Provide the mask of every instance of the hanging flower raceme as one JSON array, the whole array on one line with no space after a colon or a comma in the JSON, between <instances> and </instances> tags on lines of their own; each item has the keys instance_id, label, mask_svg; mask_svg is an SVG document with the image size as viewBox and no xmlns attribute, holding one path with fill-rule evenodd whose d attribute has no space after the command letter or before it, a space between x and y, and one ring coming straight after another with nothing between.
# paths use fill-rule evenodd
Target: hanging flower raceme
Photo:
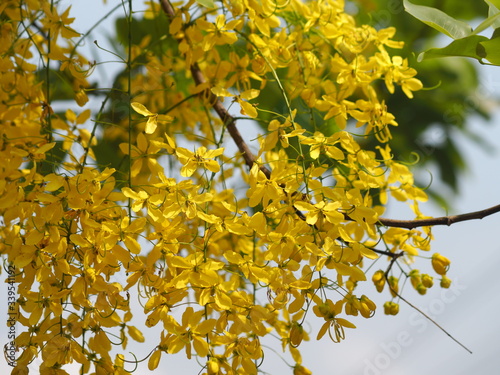
<instances>
[{"instance_id":1,"label":"hanging flower raceme","mask_svg":"<svg viewBox=\"0 0 500 375\"><path fill-rule=\"evenodd\" d=\"M220 148L213 150L208 150L203 146L193 152L181 147L176 148L175 152L180 161L183 165L180 172L183 177L188 177L192 176L199 167L204 168L214 173L220 172L220 166L218 162L214 159L219 156L223 154L225 148Z\"/></svg>"},{"instance_id":2,"label":"hanging flower raceme","mask_svg":"<svg viewBox=\"0 0 500 375\"><path fill-rule=\"evenodd\" d=\"M405 276L421 295L435 283L432 276L412 270L402 275L393 273L399 261L409 267L420 251L429 251L430 229L387 228L379 224L389 198L408 203L418 218L422 217L417 203L427 197L416 185L409 167L392 159L390 127L398 124L378 91L383 85L391 94L400 88L409 97L422 86L406 59L391 53L402 44L393 40L395 30L358 26L341 1L224 1L149 2L142 13L134 10L117 23L121 38L116 53L124 64L107 91L92 73L108 65L90 62L78 52L87 35L73 30L71 11L46 0L21 2L12 0L0 5L0 105L0 252L17 270L19 322L24 329L15 342L21 352L16 371L21 374L36 357L42 357L41 373L65 373L61 366L77 361L82 367L80 373L124 374L131 359L116 348L128 351L129 339L149 346L148 370L158 369L164 356L183 352L189 360L196 356L208 374L253 374L263 371L267 350L261 339L274 339L293 356L293 374L311 374L302 362L300 346L312 336L340 342L355 325L343 317L371 318L377 308L368 294L358 295L355 288L371 278L376 290L393 298L382 307L387 314L397 314ZM448 287L449 259L435 253L430 260L442 287ZM368 274L369 265L383 253L392 268ZM304 319L316 316L323 324L317 332L310 332ZM360 135L384 144L373 151L364 149ZM142 327L158 327L158 340L144 339ZM253 136L247 128L248 122L262 126ZM74 110L88 102L88 110ZM142 304L138 310L131 300Z\"/></svg>"}]
</instances>

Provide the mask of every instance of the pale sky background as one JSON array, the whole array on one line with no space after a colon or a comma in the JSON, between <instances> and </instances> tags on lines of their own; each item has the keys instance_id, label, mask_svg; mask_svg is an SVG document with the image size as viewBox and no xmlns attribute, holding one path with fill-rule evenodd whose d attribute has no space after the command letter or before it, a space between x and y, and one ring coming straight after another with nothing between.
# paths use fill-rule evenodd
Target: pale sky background
<instances>
[{"instance_id":1,"label":"pale sky background","mask_svg":"<svg viewBox=\"0 0 500 375\"><path fill-rule=\"evenodd\" d=\"M385 292L375 301L380 308L372 319L351 319L359 328L346 331L346 340L336 345L326 338L316 342L314 332L311 336L312 340L301 344L304 365L317 375L402 375L441 375L500 374L500 320L498 314L500 307L500 280L497 274L500 263L500 245L497 231L500 231L500 214L483 219L459 223L449 227L435 227L433 232L435 236L431 252L438 252L450 258L452 263L449 275L453 281L452 287L447 291L436 285L424 296L418 295L408 287L403 295L414 304L429 313L444 328L459 341L473 351L473 355L467 352L444 333L408 306L401 302L399 315L392 317L384 316L382 305L389 295ZM469 119L472 131L482 135L498 148L493 152L478 147L463 137L459 136L461 147L470 165L470 169L461 180L461 195L452 200L453 214L475 211L499 204L500 166L500 110L490 124L485 124L479 119ZM100 0L84 1L68 1L67 5L73 3L72 15L76 15L79 22L73 25L78 31L84 31L106 12ZM174 356L163 355L159 368L152 373L159 374L192 375L198 374L200 368L195 360L188 361L183 352ZM500 96L500 67L481 67L482 76L480 91L484 96L491 98ZM153 348L159 334L159 326L147 331L145 344L136 345L131 341L127 350L134 352L139 359ZM267 354L262 369L271 375L292 373L278 355ZM99 33L94 33L87 43L92 50L97 51L92 42L96 38L101 46L107 46L104 26ZM442 217L446 212L432 204L425 204L420 207L425 214ZM391 206L386 217L397 218L406 218L409 210ZM7 341L6 326L2 323L0 327L0 342L1 348ZM5 297L0 300L0 321L6 321ZM11 370L0 357L0 374L8 374ZM134 374L148 374L147 359ZM109 0L106 9L110 9L119 2ZM5 295L7 285L0 285L0 294ZM372 288L366 292L371 297L377 295ZM316 333L320 322L316 321L313 326ZM280 354L280 345L273 346ZM38 374L37 369L32 369L31 374ZM255 135L243 134L247 139Z\"/></svg>"}]
</instances>

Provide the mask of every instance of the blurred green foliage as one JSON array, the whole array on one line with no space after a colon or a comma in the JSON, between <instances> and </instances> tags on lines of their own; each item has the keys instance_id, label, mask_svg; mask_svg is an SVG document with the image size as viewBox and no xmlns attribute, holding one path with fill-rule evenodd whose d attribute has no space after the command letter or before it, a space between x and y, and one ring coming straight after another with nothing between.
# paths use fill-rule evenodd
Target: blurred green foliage
<instances>
[{"instance_id":1,"label":"blurred green foliage","mask_svg":"<svg viewBox=\"0 0 500 375\"><path fill-rule=\"evenodd\" d=\"M406 42L402 56L409 58L410 65L418 71L418 77L427 89L416 93L414 99L410 100L400 91L385 97L390 112L394 114L399 125L391 130L394 141L391 145L396 157L401 160L414 160L418 157L417 168L427 168L431 163L438 167L439 175L432 178L442 180L454 193L458 192L460 178L467 166L467 160L457 144L457 132L463 133L472 141L484 147L488 145L486 138L469 132L469 126L475 115L489 120L491 110L480 95L479 64L469 59L457 58L431 59L417 62L417 55L424 50L441 45L445 39L447 43L452 41L404 11L403 0L351 0L350 3L359 21L378 28L393 27L397 29L395 39ZM414 4L429 6L439 9L457 19L469 21L488 14L488 5L482 1L442 0L413 0ZM449 203L442 194L431 187L429 193L442 205ZM382 83L379 92L385 91Z\"/></svg>"}]
</instances>

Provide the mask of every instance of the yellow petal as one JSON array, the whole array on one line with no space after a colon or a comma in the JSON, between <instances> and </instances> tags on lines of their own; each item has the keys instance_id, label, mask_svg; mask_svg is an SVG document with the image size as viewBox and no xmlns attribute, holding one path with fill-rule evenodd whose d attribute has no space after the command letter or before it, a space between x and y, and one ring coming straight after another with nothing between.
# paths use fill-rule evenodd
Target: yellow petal
<instances>
[{"instance_id":1,"label":"yellow petal","mask_svg":"<svg viewBox=\"0 0 500 375\"><path fill-rule=\"evenodd\" d=\"M330 321L326 321L322 326L319 331L317 336L317 340L319 340L324 336L328 329L331 323Z\"/></svg>"},{"instance_id":2,"label":"yellow petal","mask_svg":"<svg viewBox=\"0 0 500 375\"><path fill-rule=\"evenodd\" d=\"M123 241L128 249L134 254L139 254L141 250L141 247L139 243L133 238L129 236L126 236Z\"/></svg>"},{"instance_id":3,"label":"yellow petal","mask_svg":"<svg viewBox=\"0 0 500 375\"><path fill-rule=\"evenodd\" d=\"M128 198L130 198L134 200L143 200L148 198L148 194L144 191L142 191L136 192L131 189L127 187L123 187L125 188L122 188L122 193Z\"/></svg>"},{"instance_id":4,"label":"yellow petal","mask_svg":"<svg viewBox=\"0 0 500 375\"><path fill-rule=\"evenodd\" d=\"M220 309L225 310L230 310L232 306L232 300L228 295L224 293L219 290L216 290L215 297L214 299L215 303Z\"/></svg>"},{"instance_id":5,"label":"yellow petal","mask_svg":"<svg viewBox=\"0 0 500 375\"><path fill-rule=\"evenodd\" d=\"M144 342L145 340L143 335L142 332L135 327L133 326L128 326L128 332L131 337L136 341L139 342Z\"/></svg>"},{"instance_id":6,"label":"yellow petal","mask_svg":"<svg viewBox=\"0 0 500 375\"><path fill-rule=\"evenodd\" d=\"M241 113L250 117L253 118L257 117L258 113L256 109L251 103L240 100L239 99L239 103L241 107Z\"/></svg>"},{"instance_id":7,"label":"yellow petal","mask_svg":"<svg viewBox=\"0 0 500 375\"><path fill-rule=\"evenodd\" d=\"M342 318L336 318L337 323L344 327L349 328L356 328L356 326L352 323Z\"/></svg>"},{"instance_id":8,"label":"yellow petal","mask_svg":"<svg viewBox=\"0 0 500 375\"><path fill-rule=\"evenodd\" d=\"M181 163L186 164L188 161L190 159L195 155L190 151L184 148L180 147L178 148L176 148L175 152L181 162Z\"/></svg>"},{"instance_id":9,"label":"yellow petal","mask_svg":"<svg viewBox=\"0 0 500 375\"><path fill-rule=\"evenodd\" d=\"M259 96L260 90L254 89L250 89L241 93L240 96L242 99L249 100L253 99Z\"/></svg>"},{"instance_id":10,"label":"yellow petal","mask_svg":"<svg viewBox=\"0 0 500 375\"><path fill-rule=\"evenodd\" d=\"M218 163L216 161L212 160L209 160L204 163L205 168L212 172L216 173L220 171L220 167Z\"/></svg>"},{"instance_id":11,"label":"yellow petal","mask_svg":"<svg viewBox=\"0 0 500 375\"><path fill-rule=\"evenodd\" d=\"M224 148L217 148L219 149L209 150L204 154L205 159L206 158L214 158L224 153Z\"/></svg>"},{"instance_id":12,"label":"yellow petal","mask_svg":"<svg viewBox=\"0 0 500 375\"><path fill-rule=\"evenodd\" d=\"M189 162L189 163L183 166L180 173L182 177L189 177L193 175L196 170L197 164L198 163L193 162Z\"/></svg>"},{"instance_id":13,"label":"yellow petal","mask_svg":"<svg viewBox=\"0 0 500 375\"><path fill-rule=\"evenodd\" d=\"M157 116L150 116L148 119L145 129L145 133L148 134L153 134L157 127Z\"/></svg>"},{"instance_id":14,"label":"yellow petal","mask_svg":"<svg viewBox=\"0 0 500 375\"><path fill-rule=\"evenodd\" d=\"M148 368L150 371L154 370L158 367L161 357L161 352L162 351L158 350L153 353L148 362Z\"/></svg>"},{"instance_id":15,"label":"yellow petal","mask_svg":"<svg viewBox=\"0 0 500 375\"><path fill-rule=\"evenodd\" d=\"M51 142L53 143L48 143L40 147L36 152L41 154L45 153L51 149L56 145L56 142Z\"/></svg>"},{"instance_id":16,"label":"yellow petal","mask_svg":"<svg viewBox=\"0 0 500 375\"><path fill-rule=\"evenodd\" d=\"M194 336L193 339L193 345L196 352L200 357L206 357L208 354L209 350L208 343L203 339L198 336Z\"/></svg>"},{"instance_id":17,"label":"yellow petal","mask_svg":"<svg viewBox=\"0 0 500 375\"><path fill-rule=\"evenodd\" d=\"M155 114L149 111L145 106L140 103L136 102L132 102L131 105L134 110L138 113L144 116L151 116L155 115Z\"/></svg>"},{"instance_id":18,"label":"yellow petal","mask_svg":"<svg viewBox=\"0 0 500 375\"><path fill-rule=\"evenodd\" d=\"M216 95L217 96L228 97L235 96L232 94L226 89L222 87L214 87L212 88L211 89L212 93Z\"/></svg>"}]
</instances>

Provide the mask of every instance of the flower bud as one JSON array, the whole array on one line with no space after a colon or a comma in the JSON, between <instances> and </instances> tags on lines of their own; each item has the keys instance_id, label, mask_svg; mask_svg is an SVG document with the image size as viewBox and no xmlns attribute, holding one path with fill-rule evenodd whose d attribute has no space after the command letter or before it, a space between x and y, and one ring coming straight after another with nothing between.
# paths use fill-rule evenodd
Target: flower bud
<instances>
[{"instance_id":1,"label":"flower bud","mask_svg":"<svg viewBox=\"0 0 500 375\"><path fill-rule=\"evenodd\" d=\"M308 369L306 368L301 365L297 365L294 367L293 374L294 375L310 375L313 373Z\"/></svg>"},{"instance_id":2,"label":"flower bud","mask_svg":"<svg viewBox=\"0 0 500 375\"><path fill-rule=\"evenodd\" d=\"M417 287L420 283L421 285L421 276L419 270L414 270L416 269L409 271L409 275L411 283L414 289L417 290Z\"/></svg>"},{"instance_id":3,"label":"flower bud","mask_svg":"<svg viewBox=\"0 0 500 375\"><path fill-rule=\"evenodd\" d=\"M439 274L440 275L445 275L449 268L450 263L449 259L443 256L438 253L434 253L431 260L433 268L434 268L435 272Z\"/></svg>"},{"instance_id":4,"label":"flower bud","mask_svg":"<svg viewBox=\"0 0 500 375\"><path fill-rule=\"evenodd\" d=\"M433 277L427 274L423 274L421 278L422 280L422 284L427 288L431 288L433 285Z\"/></svg>"},{"instance_id":5,"label":"flower bud","mask_svg":"<svg viewBox=\"0 0 500 375\"><path fill-rule=\"evenodd\" d=\"M372 277L372 282L373 282L375 286L377 291L380 292L383 290L386 281L384 271L380 270L377 270Z\"/></svg>"},{"instance_id":6,"label":"flower bud","mask_svg":"<svg viewBox=\"0 0 500 375\"><path fill-rule=\"evenodd\" d=\"M207 366L208 374L210 375L214 375L219 373L219 365L216 359L212 358L208 361L207 362Z\"/></svg>"},{"instance_id":7,"label":"flower bud","mask_svg":"<svg viewBox=\"0 0 500 375\"><path fill-rule=\"evenodd\" d=\"M366 318L369 318L373 316L375 312L376 306L374 302L369 299L366 295L362 295L360 299L360 308L359 310L362 316Z\"/></svg>"},{"instance_id":8,"label":"flower bud","mask_svg":"<svg viewBox=\"0 0 500 375\"><path fill-rule=\"evenodd\" d=\"M427 287L425 286L421 283L416 286L416 288L417 292L421 295L425 295L427 291Z\"/></svg>"},{"instance_id":9,"label":"flower bud","mask_svg":"<svg viewBox=\"0 0 500 375\"><path fill-rule=\"evenodd\" d=\"M388 283L389 281L391 295L394 297L396 297L398 292L399 292L398 279L397 277L391 276L388 279Z\"/></svg>"},{"instance_id":10,"label":"flower bud","mask_svg":"<svg viewBox=\"0 0 500 375\"><path fill-rule=\"evenodd\" d=\"M449 288L452 282L452 280L445 276L443 276L441 280L440 285L443 288Z\"/></svg>"},{"instance_id":11,"label":"flower bud","mask_svg":"<svg viewBox=\"0 0 500 375\"><path fill-rule=\"evenodd\" d=\"M383 304L384 309L384 313L387 315L397 315L399 311L399 304L396 303L391 301L388 301Z\"/></svg>"},{"instance_id":12,"label":"flower bud","mask_svg":"<svg viewBox=\"0 0 500 375\"><path fill-rule=\"evenodd\" d=\"M290 342L292 346L297 347L299 346L304 337L304 330L301 324L300 324L296 322L291 323L293 324L290 330Z\"/></svg>"}]
</instances>

